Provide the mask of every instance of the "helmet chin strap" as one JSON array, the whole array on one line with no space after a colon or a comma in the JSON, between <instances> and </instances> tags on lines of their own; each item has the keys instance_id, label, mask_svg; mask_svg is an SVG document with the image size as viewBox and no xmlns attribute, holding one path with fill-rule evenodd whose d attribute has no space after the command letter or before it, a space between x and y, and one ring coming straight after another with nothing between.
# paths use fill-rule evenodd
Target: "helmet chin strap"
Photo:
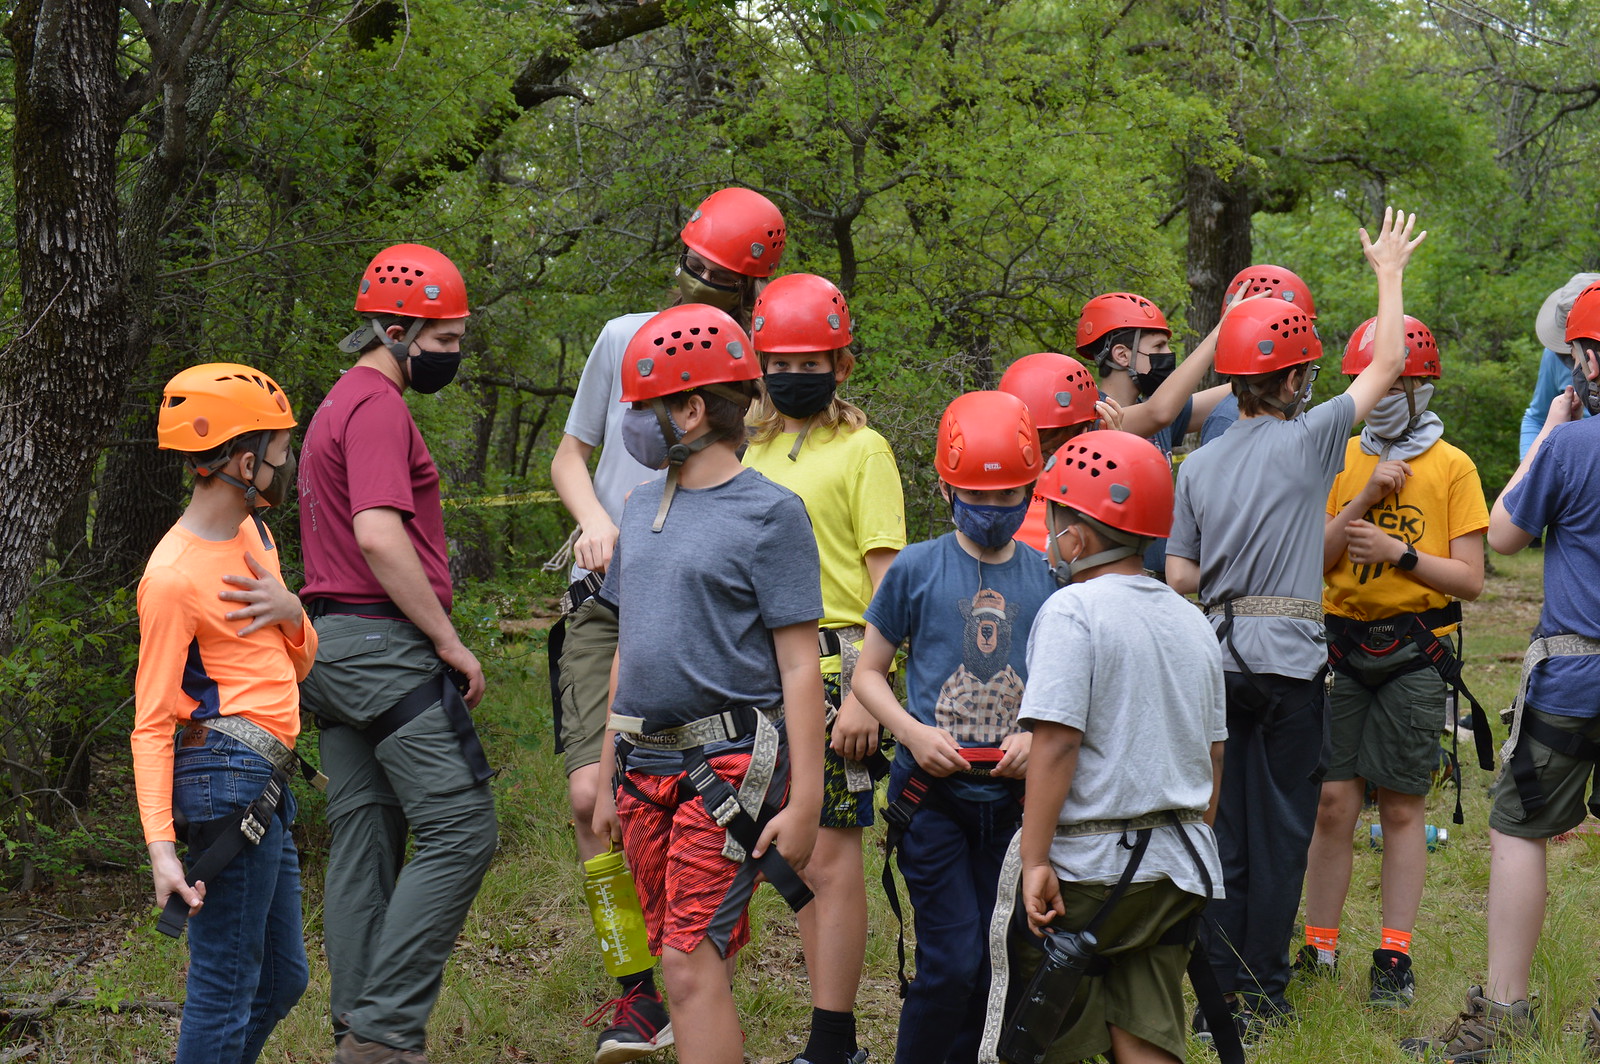
<instances>
[{"instance_id":1,"label":"helmet chin strap","mask_svg":"<svg viewBox=\"0 0 1600 1064\"><path fill-rule=\"evenodd\" d=\"M1116 529L1086 514L1074 510L1078 520L1108 540L1119 545L1090 555L1063 562L1067 570L1069 582L1075 581L1080 574L1094 568L1143 553L1150 541L1148 537L1142 537ZM1053 539L1061 533L1053 532Z\"/></svg>"},{"instance_id":2,"label":"helmet chin strap","mask_svg":"<svg viewBox=\"0 0 1600 1064\"><path fill-rule=\"evenodd\" d=\"M264 545L270 549L274 547L275 543L261 515L261 507L256 505L260 493L253 483L247 483L217 468L199 465L191 461L187 464L195 474L203 478L212 476L243 491L244 499ZM231 452L222 460L225 465L235 454L248 453L254 454L259 465L263 460L262 456L270 439L270 431L263 434L266 438L249 445L243 445Z\"/></svg>"},{"instance_id":3,"label":"helmet chin strap","mask_svg":"<svg viewBox=\"0 0 1600 1064\"><path fill-rule=\"evenodd\" d=\"M659 397L649 400L651 408L656 415L664 439L668 444L668 470L662 499L652 525L652 532L661 532L678 485L681 467L689 457L714 443L718 437L709 432L691 441L684 441L672 420L665 400ZM721 384L700 385L700 390L711 392L740 404L747 410L751 402L751 397Z\"/></svg>"},{"instance_id":4,"label":"helmet chin strap","mask_svg":"<svg viewBox=\"0 0 1600 1064\"><path fill-rule=\"evenodd\" d=\"M422 327L426 324L426 319L415 317L401 340L392 340L378 318L371 318L371 324L378 337L409 379L409 375L406 371L409 363L410 355L409 348Z\"/></svg>"}]
</instances>

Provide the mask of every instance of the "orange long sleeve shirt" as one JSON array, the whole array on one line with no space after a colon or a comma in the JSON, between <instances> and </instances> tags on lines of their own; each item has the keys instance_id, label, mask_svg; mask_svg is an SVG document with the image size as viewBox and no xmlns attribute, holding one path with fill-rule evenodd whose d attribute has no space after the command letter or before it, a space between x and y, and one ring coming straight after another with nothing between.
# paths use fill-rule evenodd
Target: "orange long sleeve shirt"
<instances>
[{"instance_id":1,"label":"orange long sleeve shirt","mask_svg":"<svg viewBox=\"0 0 1600 1064\"><path fill-rule=\"evenodd\" d=\"M262 566L281 579L277 550L265 547L252 519L245 519L233 540L208 541L177 525L162 538L148 562L136 594L140 626L140 653L135 685L135 723L131 737L137 798L146 841L177 841L172 818L174 730L184 722L226 715L244 716L293 748L299 731L298 683L311 670L318 639L308 618L302 625L300 644L292 644L277 624L241 637L235 634L249 622L223 619L240 604L220 599L217 593L234 587L222 581L224 575L251 576L245 557L247 549Z\"/></svg>"}]
</instances>

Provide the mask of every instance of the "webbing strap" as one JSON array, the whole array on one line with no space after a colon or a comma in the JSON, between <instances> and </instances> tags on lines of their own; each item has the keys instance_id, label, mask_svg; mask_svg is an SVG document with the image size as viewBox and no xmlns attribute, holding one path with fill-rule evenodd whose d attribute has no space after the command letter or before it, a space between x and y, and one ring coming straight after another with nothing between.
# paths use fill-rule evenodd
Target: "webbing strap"
<instances>
[{"instance_id":1,"label":"webbing strap","mask_svg":"<svg viewBox=\"0 0 1600 1064\"><path fill-rule=\"evenodd\" d=\"M1324 620L1324 612L1320 602L1290 597L1276 596L1242 596L1219 603L1206 604L1201 608L1208 616L1222 611L1229 616L1258 617L1285 617L1315 622L1321 624Z\"/></svg>"},{"instance_id":2,"label":"webbing strap","mask_svg":"<svg viewBox=\"0 0 1600 1064\"><path fill-rule=\"evenodd\" d=\"M686 781L700 797L708 813L740 848L743 855L754 850L762 829L777 809L765 802L765 785L758 800L759 820L745 809L742 793L738 793L712 769L700 750L685 751ZM813 893L775 846L769 845L761 856L749 858L780 894L793 911L798 912L813 900ZM750 773L754 771L755 760L752 756Z\"/></svg>"},{"instance_id":3,"label":"webbing strap","mask_svg":"<svg viewBox=\"0 0 1600 1064\"><path fill-rule=\"evenodd\" d=\"M204 881L208 883L231 863L247 844L258 845L264 837L288 786L288 779L282 768L277 768L272 774L260 795L249 806L225 818L190 826L188 834L192 850L201 839L208 840L203 851L184 876L188 884ZM157 927L160 932L174 938L181 936L189 915L188 905L176 891L168 896Z\"/></svg>"},{"instance_id":4,"label":"webbing strap","mask_svg":"<svg viewBox=\"0 0 1600 1064\"><path fill-rule=\"evenodd\" d=\"M1501 751L1502 765L1508 764L1515 753L1523 726L1526 696L1532 672L1536 666L1552 657L1559 656L1600 654L1600 640L1574 634L1562 633L1533 638L1525 655L1516 696L1509 710L1512 719L1510 733Z\"/></svg>"},{"instance_id":5,"label":"webbing strap","mask_svg":"<svg viewBox=\"0 0 1600 1064\"><path fill-rule=\"evenodd\" d=\"M1555 727L1536 717L1529 716L1523 723L1520 741L1508 764L1526 817L1533 816L1547 804L1547 798L1539 784L1537 767L1533 759L1530 740L1535 740L1553 750L1573 759L1589 761L1595 765L1594 773L1600 774L1600 745L1579 734ZM1590 810L1600 817L1600 794L1592 794L1589 803Z\"/></svg>"},{"instance_id":6,"label":"webbing strap","mask_svg":"<svg viewBox=\"0 0 1600 1064\"><path fill-rule=\"evenodd\" d=\"M228 715L190 721L190 724L218 732L244 745L267 760L276 769L285 771L295 765L302 777L318 791L326 791L328 778L296 751L279 740L267 730L242 716Z\"/></svg>"},{"instance_id":7,"label":"webbing strap","mask_svg":"<svg viewBox=\"0 0 1600 1064\"><path fill-rule=\"evenodd\" d=\"M909 990L910 982L906 975L905 930L904 916L893 873L894 855L916 811L928 797L933 779L919 768L911 773L896 800L885 807L883 811L886 827L884 863L881 878L885 894L898 925L896 946L899 995L903 1000Z\"/></svg>"}]
</instances>

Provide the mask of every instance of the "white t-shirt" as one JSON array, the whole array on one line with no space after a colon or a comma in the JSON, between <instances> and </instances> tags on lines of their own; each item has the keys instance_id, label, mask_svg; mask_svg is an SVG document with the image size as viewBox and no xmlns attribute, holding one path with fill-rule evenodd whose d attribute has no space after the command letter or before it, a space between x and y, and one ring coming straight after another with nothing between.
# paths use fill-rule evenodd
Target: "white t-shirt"
<instances>
[{"instance_id":1,"label":"white t-shirt","mask_svg":"<svg viewBox=\"0 0 1600 1064\"><path fill-rule=\"evenodd\" d=\"M620 370L625 349L635 334L654 314L637 312L608 320L589 354L563 431L600 451L593 479L595 494L613 522L619 524L627 494L639 484L663 477L665 472L644 467L629 454L622 440L622 386ZM574 565L571 577L575 581L588 571Z\"/></svg>"},{"instance_id":2,"label":"white t-shirt","mask_svg":"<svg viewBox=\"0 0 1600 1064\"><path fill-rule=\"evenodd\" d=\"M1152 577L1108 574L1065 587L1053 594L1038 613L1028 639L1028 678L1018 722L1053 722L1081 730L1083 737L1071 786L1057 820L1062 826L1100 820L1128 820L1167 810L1205 811L1212 792L1211 744L1227 738L1221 651L1210 625L1195 606ZM1055 838L1050 857L1060 879L1076 883L1115 884L1130 858L1119 833ZM1134 882L1168 879L1185 891L1205 897L1206 883L1173 825L1155 828ZM1213 896L1222 897L1222 875L1212 828L1197 821L1183 827L1209 873Z\"/></svg>"}]
</instances>

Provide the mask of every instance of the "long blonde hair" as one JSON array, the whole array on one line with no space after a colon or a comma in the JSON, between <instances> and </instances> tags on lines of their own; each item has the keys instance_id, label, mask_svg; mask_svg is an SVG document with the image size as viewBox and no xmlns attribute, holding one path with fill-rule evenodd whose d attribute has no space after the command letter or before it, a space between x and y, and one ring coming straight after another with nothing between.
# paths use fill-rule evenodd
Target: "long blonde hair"
<instances>
[{"instance_id":1,"label":"long blonde hair","mask_svg":"<svg viewBox=\"0 0 1600 1064\"><path fill-rule=\"evenodd\" d=\"M810 419L809 432L825 431L831 434L841 430L853 432L866 426L867 420L864 411L836 393L826 407ZM749 432L749 441L754 444L766 443L783 433L784 418L769 399L763 379L758 397L752 407L746 421ZM848 346L829 352L832 368L830 372L836 375L842 370L846 381L855 366L855 357ZM765 372L768 354L761 354L762 367Z\"/></svg>"}]
</instances>

